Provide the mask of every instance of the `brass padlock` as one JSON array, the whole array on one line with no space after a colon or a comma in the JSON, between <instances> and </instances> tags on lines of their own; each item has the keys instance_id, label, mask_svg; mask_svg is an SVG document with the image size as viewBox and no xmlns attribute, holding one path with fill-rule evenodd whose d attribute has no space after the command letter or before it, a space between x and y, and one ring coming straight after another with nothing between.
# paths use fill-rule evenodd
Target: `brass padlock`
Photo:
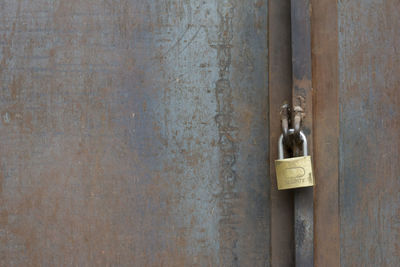
<instances>
[{"instance_id":1,"label":"brass padlock","mask_svg":"<svg viewBox=\"0 0 400 267\"><path fill-rule=\"evenodd\" d=\"M290 189L297 188L313 186L315 184L312 169L311 156L307 156L307 141L306 137L302 131L300 131L300 137L303 142L303 156L299 157L288 158L284 158L283 139L283 133L279 139L279 159L275 161L275 162L278 190ZM294 129L289 129L288 134L294 134Z\"/></svg>"}]
</instances>

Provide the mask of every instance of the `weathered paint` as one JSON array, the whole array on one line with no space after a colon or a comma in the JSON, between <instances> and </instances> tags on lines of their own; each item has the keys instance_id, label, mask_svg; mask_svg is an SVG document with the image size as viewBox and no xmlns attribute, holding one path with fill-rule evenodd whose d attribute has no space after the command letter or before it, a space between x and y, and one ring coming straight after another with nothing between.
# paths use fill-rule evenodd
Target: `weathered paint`
<instances>
[{"instance_id":1,"label":"weathered paint","mask_svg":"<svg viewBox=\"0 0 400 267\"><path fill-rule=\"evenodd\" d=\"M340 210L341 266L398 266L400 259L400 155L400 140L399 136L400 122L400 55L399 51L400 43L400 6L398 0L378 1L347 0L339 2L339 75L340 86L339 90L340 104Z\"/></svg>"},{"instance_id":2,"label":"weathered paint","mask_svg":"<svg viewBox=\"0 0 400 267\"><path fill-rule=\"evenodd\" d=\"M0 189L0 265L5 266L233 266L264 266L269 264L269 221L268 136L267 1L190 1L66 0L48 1L6 0L0 2L0 79L1 83L0 104Z\"/></svg>"}]
</instances>

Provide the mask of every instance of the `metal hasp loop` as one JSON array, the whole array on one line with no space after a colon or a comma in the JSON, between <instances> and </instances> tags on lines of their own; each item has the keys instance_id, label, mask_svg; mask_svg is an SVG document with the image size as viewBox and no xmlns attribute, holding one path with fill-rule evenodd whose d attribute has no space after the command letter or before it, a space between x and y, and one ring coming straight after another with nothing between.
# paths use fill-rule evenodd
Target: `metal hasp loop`
<instances>
[{"instance_id":1,"label":"metal hasp loop","mask_svg":"<svg viewBox=\"0 0 400 267\"><path fill-rule=\"evenodd\" d=\"M289 104L285 103L281 106L280 116L281 114L281 121L282 131L285 137L288 133L288 132L290 121L290 108Z\"/></svg>"},{"instance_id":2,"label":"metal hasp loop","mask_svg":"<svg viewBox=\"0 0 400 267\"><path fill-rule=\"evenodd\" d=\"M302 119L304 118L305 114L303 108L300 106L294 106L293 110L294 114L294 130L297 132L299 132L301 127ZM299 99L302 99L300 96Z\"/></svg>"},{"instance_id":3,"label":"metal hasp loop","mask_svg":"<svg viewBox=\"0 0 400 267\"><path fill-rule=\"evenodd\" d=\"M302 141L303 151L303 155L306 156L308 155L307 143L307 139L305 135L302 131L299 131L300 137L300 138L303 142ZM284 134L281 134L279 139L278 143L279 159L284 159L284 153L283 142ZM288 130L288 135L296 133L295 132L295 128L294 130L293 128Z\"/></svg>"}]
</instances>

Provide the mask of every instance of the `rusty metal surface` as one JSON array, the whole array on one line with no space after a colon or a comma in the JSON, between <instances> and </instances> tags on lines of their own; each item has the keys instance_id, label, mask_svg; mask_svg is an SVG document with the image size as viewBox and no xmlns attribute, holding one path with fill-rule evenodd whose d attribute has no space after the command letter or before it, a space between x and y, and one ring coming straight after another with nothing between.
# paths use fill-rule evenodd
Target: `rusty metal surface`
<instances>
[{"instance_id":1,"label":"rusty metal surface","mask_svg":"<svg viewBox=\"0 0 400 267\"><path fill-rule=\"evenodd\" d=\"M312 136L313 122L313 93L312 86L311 35L311 28L310 21L311 11L310 0L291 0L292 61L292 106L294 111L292 121L295 122L298 117L302 117L302 129L308 139L310 155L313 155L313 140ZM314 229L313 204L313 187L295 189L294 195L294 228L295 238L294 242L295 250L295 266L313 266ZM299 156L299 151L295 149L294 156ZM295 125L291 127L298 128ZM318 183L318 176L316 179Z\"/></svg>"},{"instance_id":2,"label":"rusty metal surface","mask_svg":"<svg viewBox=\"0 0 400 267\"><path fill-rule=\"evenodd\" d=\"M340 266L339 199L339 171L338 167L339 157L339 103L338 92L339 88L338 59L338 24L337 1L327 0L312 0L311 5L313 10L311 19L312 31L312 45L313 73L312 78L314 93L313 110L314 114L313 123L314 155L313 159L315 176L318 179L314 191L314 266Z\"/></svg>"},{"instance_id":3,"label":"rusty metal surface","mask_svg":"<svg viewBox=\"0 0 400 267\"><path fill-rule=\"evenodd\" d=\"M268 148L267 1L196 1L60 0L52 1L2 0L0 4L0 116L0 266L264 266L269 264L269 209Z\"/></svg>"},{"instance_id":4,"label":"rusty metal surface","mask_svg":"<svg viewBox=\"0 0 400 267\"><path fill-rule=\"evenodd\" d=\"M400 158L399 154L400 148L400 99L399 95L400 79L400 55L398 51L400 44L400 6L398 0L378 1L345 0L339 2L339 26L340 136L340 165L341 265L346 266L398 266L400 259Z\"/></svg>"},{"instance_id":5,"label":"rusty metal surface","mask_svg":"<svg viewBox=\"0 0 400 267\"><path fill-rule=\"evenodd\" d=\"M289 190L283 191L278 191L276 177L274 161L278 158L278 142L281 131L280 110L281 106L285 101L289 102L291 98L292 76L291 42L290 9L290 0L269 0L269 51L275 51L269 55L269 118L270 132L269 136L270 142L270 190L271 198L270 202L271 230L271 266L294 266L294 249L293 242L294 238L293 227L293 192Z\"/></svg>"}]
</instances>

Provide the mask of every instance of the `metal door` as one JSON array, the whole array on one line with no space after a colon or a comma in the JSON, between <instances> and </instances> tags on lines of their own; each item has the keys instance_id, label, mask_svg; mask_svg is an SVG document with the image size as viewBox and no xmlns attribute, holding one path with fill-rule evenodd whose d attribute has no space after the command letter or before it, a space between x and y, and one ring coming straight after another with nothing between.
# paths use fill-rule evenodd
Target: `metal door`
<instances>
[{"instance_id":1,"label":"metal door","mask_svg":"<svg viewBox=\"0 0 400 267\"><path fill-rule=\"evenodd\" d=\"M400 162L399 158L400 144L400 67L400 5L396 0L378 1L287 0L217 0L213 1L155 0L148 1L128 0L1 0L0 8L0 266L302 266L296 257L299 248L311 247L311 266L396 266L400 260ZM299 238L294 232L295 218L299 207L293 191L277 191L273 163L277 156L277 141L281 131L279 109L283 101L294 101L300 92L306 100L305 132L310 140L316 184L304 200L309 228L300 233L311 233L311 239ZM312 26L300 35L295 29L302 29L304 20ZM299 76L299 68L309 72ZM309 8L299 10L296 5Z\"/></svg>"},{"instance_id":2,"label":"metal door","mask_svg":"<svg viewBox=\"0 0 400 267\"><path fill-rule=\"evenodd\" d=\"M398 1L359 1L301 0L294 3L310 4L309 14L311 25L312 90L307 90L307 82L303 90L312 101L312 112L307 113L312 126L309 131L313 141L312 151L316 183L313 194L313 217L311 221L313 228L313 266L397 266L400 259L399 249L400 245L400 186L399 165L400 139L398 134L400 127L400 77L399 72L400 22ZM270 78L269 82L270 102L270 143L271 167L278 152L271 146L276 143L279 135L273 129L279 128L279 104L292 98L290 87L299 80L291 80L293 64L298 54L291 54L298 39L293 38L293 13L299 10L290 10L290 1L271 1L269 13ZM293 192L277 192L274 183L272 166L271 171L271 266L290 266L295 264L295 251L301 244L293 245L294 233L284 229L293 229Z\"/></svg>"}]
</instances>

